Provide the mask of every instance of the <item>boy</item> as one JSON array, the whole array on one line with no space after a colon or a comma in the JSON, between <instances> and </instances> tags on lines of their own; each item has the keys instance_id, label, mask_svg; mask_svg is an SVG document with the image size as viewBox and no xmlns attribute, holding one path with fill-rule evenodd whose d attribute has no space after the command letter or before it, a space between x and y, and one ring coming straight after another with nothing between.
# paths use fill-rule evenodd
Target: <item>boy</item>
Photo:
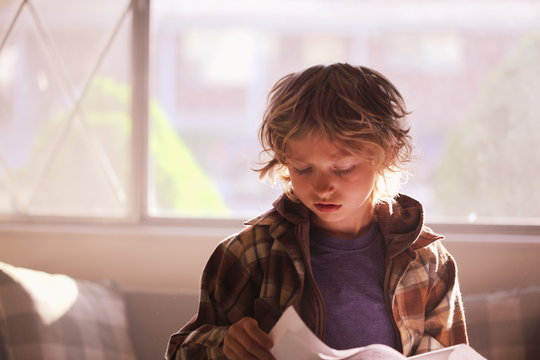
<instances>
[{"instance_id":1,"label":"boy","mask_svg":"<svg viewBox=\"0 0 540 360\"><path fill-rule=\"evenodd\" d=\"M414 199L398 193L400 171L410 159L412 147L408 129L402 124L407 113L401 94L383 75L371 69L343 64L317 66L284 77L273 87L259 133L264 150L271 157L259 171L261 177L280 178L284 184L284 194L275 202L272 210L248 222L244 230L221 243L210 258L203 274L198 314L169 340L167 359L271 359L272 341L267 334L288 306L293 305L310 329L331 347L338 349L352 348L375 343L387 344L409 356L460 343L468 343L455 262L440 242L442 238L424 226L422 206Z\"/></svg>"}]
</instances>

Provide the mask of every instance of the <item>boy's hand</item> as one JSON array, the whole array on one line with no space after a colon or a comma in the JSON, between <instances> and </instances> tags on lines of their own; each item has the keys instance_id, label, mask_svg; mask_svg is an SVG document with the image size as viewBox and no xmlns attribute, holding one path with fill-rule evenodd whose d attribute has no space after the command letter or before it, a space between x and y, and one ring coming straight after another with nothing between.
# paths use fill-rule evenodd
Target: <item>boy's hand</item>
<instances>
[{"instance_id":1,"label":"boy's hand","mask_svg":"<svg viewBox=\"0 0 540 360\"><path fill-rule=\"evenodd\" d=\"M227 358L231 360L275 360L269 351L273 345L272 341L267 333L260 329L255 319L250 317L244 317L236 323L231 326L224 337L224 346L223 351Z\"/></svg>"}]
</instances>

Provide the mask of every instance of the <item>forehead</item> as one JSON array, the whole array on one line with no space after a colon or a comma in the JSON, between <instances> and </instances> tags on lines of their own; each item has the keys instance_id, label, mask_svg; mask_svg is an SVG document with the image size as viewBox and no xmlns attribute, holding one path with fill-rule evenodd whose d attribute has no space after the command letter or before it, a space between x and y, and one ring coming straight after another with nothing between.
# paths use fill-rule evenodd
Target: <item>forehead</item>
<instances>
[{"instance_id":1,"label":"forehead","mask_svg":"<svg viewBox=\"0 0 540 360\"><path fill-rule=\"evenodd\" d=\"M329 140L328 138L320 136L309 136L288 140L285 144L285 156L291 160L308 161L315 159L321 159L337 161L356 157L343 145Z\"/></svg>"}]
</instances>

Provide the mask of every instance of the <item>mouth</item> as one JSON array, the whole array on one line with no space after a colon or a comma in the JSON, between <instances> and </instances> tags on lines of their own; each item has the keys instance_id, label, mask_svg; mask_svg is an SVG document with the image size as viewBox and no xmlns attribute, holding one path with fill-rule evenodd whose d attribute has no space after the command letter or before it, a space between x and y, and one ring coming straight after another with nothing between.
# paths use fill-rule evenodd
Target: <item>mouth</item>
<instances>
[{"instance_id":1,"label":"mouth","mask_svg":"<svg viewBox=\"0 0 540 360\"><path fill-rule=\"evenodd\" d=\"M339 210L341 207L341 205L324 203L315 203L314 205L317 210L321 212L333 212Z\"/></svg>"}]
</instances>

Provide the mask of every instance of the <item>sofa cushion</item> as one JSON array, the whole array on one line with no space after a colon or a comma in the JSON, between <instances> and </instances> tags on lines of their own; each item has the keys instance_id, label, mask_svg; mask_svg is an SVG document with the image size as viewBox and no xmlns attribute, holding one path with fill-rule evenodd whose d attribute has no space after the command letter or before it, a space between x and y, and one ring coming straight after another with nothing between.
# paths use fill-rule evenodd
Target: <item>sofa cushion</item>
<instances>
[{"instance_id":1,"label":"sofa cushion","mask_svg":"<svg viewBox=\"0 0 540 360\"><path fill-rule=\"evenodd\" d=\"M508 359L518 360L535 359L540 359L540 311L540 285L524 288L479 295L465 296L464 301L470 345L485 357L491 360Z\"/></svg>"},{"instance_id":2,"label":"sofa cushion","mask_svg":"<svg viewBox=\"0 0 540 360\"><path fill-rule=\"evenodd\" d=\"M135 360L129 335L124 302L120 291L114 285L74 279L64 275L47 273L23 268L19 268L0 262L0 358L8 360L30 359L37 360L89 359L118 360Z\"/></svg>"},{"instance_id":3,"label":"sofa cushion","mask_svg":"<svg viewBox=\"0 0 540 360\"><path fill-rule=\"evenodd\" d=\"M127 314L130 325L130 336L134 346L134 350L139 360L154 360L163 359L167 348L169 337L176 332L197 313L199 292L186 292L180 291L176 292L153 289L153 290L122 289L126 305Z\"/></svg>"}]
</instances>

